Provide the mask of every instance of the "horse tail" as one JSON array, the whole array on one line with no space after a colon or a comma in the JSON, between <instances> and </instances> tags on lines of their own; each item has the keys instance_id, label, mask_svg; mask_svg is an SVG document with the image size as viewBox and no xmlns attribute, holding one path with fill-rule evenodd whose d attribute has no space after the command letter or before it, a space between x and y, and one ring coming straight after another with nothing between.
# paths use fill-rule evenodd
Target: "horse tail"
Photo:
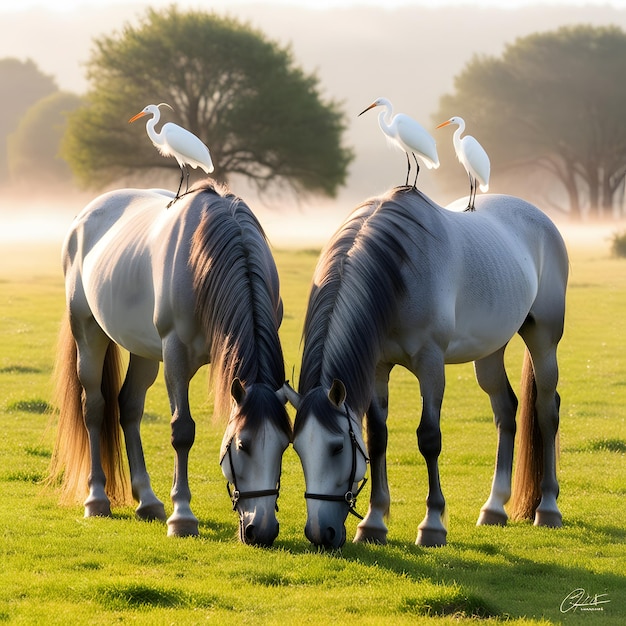
<instances>
[{"instance_id":1,"label":"horse tail","mask_svg":"<svg viewBox=\"0 0 626 626\"><path fill-rule=\"evenodd\" d=\"M510 517L514 520L534 519L535 511L541 499L541 483L543 475L543 441L536 413L536 403L537 391L532 359L530 353L526 348L523 362L520 398L520 413L518 419L516 451L516 459L512 492L510 503Z\"/></svg>"},{"instance_id":2,"label":"horse tail","mask_svg":"<svg viewBox=\"0 0 626 626\"><path fill-rule=\"evenodd\" d=\"M84 500L88 492L88 480L91 469L89 440L83 413L83 389L77 373L77 346L70 326L69 315L65 315L59 335L54 373L54 398L58 416L57 432L48 477L48 484L61 484L61 502L68 504ZM111 501L117 504L131 503L131 490L122 460L122 440L119 422L119 409L118 398L122 383L120 351L112 341L108 347L104 362L101 387L105 409L100 441L102 466L106 476L106 492Z\"/></svg>"}]
</instances>

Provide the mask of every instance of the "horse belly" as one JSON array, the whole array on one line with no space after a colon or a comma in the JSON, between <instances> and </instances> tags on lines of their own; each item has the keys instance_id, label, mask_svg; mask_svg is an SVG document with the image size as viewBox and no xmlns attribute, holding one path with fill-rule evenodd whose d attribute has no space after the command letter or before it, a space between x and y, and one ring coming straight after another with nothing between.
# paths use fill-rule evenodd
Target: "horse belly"
<instances>
[{"instance_id":1,"label":"horse belly","mask_svg":"<svg viewBox=\"0 0 626 626\"><path fill-rule=\"evenodd\" d=\"M490 306L479 306L473 307L466 304L462 309L456 311L454 331L451 335L445 351L445 363L463 363L480 359L493 353L506 345L517 332L527 317L533 299L529 293L526 297L523 292L506 297L507 294L503 292L499 301L492 302Z\"/></svg>"},{"instance_id":2,"label":"horse belly","mask_svg":"<svg viewBox=\"0 0 626 626\"><path fill-rule=\"evenodd\" d=\"M507 344L521 325L521 321L519 326L494 327L486 325L482 327L474 327L471 333L457 332L451 340L446 348L444 357L447 364L455 364L464 363L481 359L495 352L503 346Z\"/></svg>"}]
</instances>

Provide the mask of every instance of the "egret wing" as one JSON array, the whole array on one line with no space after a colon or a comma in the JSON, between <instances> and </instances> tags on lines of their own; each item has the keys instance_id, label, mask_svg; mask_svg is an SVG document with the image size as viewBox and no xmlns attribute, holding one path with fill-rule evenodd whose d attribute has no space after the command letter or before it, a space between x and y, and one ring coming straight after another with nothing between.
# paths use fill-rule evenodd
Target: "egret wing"
<instances>
[{"instance_id":1,"label":"egret wing","mask_svg":"<svg viewBox=\"0 0 626 626\"><path fill-rule=\"evenodd\" d=\"M434 139L427 130L416 121L407 115L399 114L393 119L396 124L397 138L405 145L405 149L421 157L424 162L429 169L439 167L439 160L436 148L436 143Z\"/></svg>"},{"instance_id":2,"label":"egret wing","mask_svg":"<svg viewBox=\"0 0 626 626\"><path fill-rule=\"evenodd\" d=\"M472 136L467 136L463 138L463 148L465 153L466 163L469 168L471 173L479 182L481 191L486 192L489 186L490 170L490 161L486 152L479 142Z\"/></svg>"},{"instance_id":3,"label":"egret wing","mask_svg":"<svg viewBox=\"0 0 626 626\"><path fill-rule=\"evenodd\" d=\"M168 123L163 126L162 133L170 154L179 161L195 168L199 167L207 173L211 173L214 169L210 153L207 147L199 138L189 131L173 123Z\"/></svg>"}]
</instances>

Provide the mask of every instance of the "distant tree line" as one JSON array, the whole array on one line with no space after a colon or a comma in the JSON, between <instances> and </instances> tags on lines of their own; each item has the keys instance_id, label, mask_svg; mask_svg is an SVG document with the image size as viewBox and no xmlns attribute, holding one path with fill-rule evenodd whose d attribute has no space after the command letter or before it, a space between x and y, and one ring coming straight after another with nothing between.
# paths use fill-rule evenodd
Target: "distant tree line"
<instances>
[{"instance_id":1,"label":"distant tree line","mask_svg":"<svg viewBox=\"0 0 626 626\"><path fill-rule=\"evenodd\" d=\"M626 213L624 205L624 189L626 174L626 126L624 119L626 104L626 35L619 27L574 26L521 38L507 47L501 57L475 57L455 79L454 92L443 96L433 120L441 121L457 114L465 117L469 130L486 148L491 158L493 187L498 187L498 179L507 181L501 188L512 189L524 197L540 195L544 204L552 199L552 207L567 211L573 218L622 216ZM442 159L451 160L455 157L446 150L448 143L439 139ZM545 190L553 189L555 181L563 192L562 197ZM451 176L451 168L446 168L444 175Z\"/></svg>"},{"instance_id":2,"label":"distant tree line","mask_svg":"<svg viewBox=\"0 0 626 626\"><path fill-rule=\"evenodd\" d=\"M41 73L32 61L0 60L0 93L4 106L0 129L0 169L0 182L28 177L43 181L68 180L97 189L113 184L154 178L155 173L177 168L176 161L158 156L141 127L128 127L127 119L147 104L167 101L176 111L168 117L190 129L210 146L216 166L215 177L226 183L233 174L246 177L262 189L286 185L298 191L334 195L346 179L353 152L342 143L347 120L338 101L322 99L318 77L306 74L295 65L291 51L267 40L263 34L235 20L199 11L181 12L174 6L160 12L150 9L136 25L127 25L120 33L97 40L88 66L89 90L83 97L58 91L54 79ZM521 38L509 45L499 57L477 56L456 76L453 92L443 95L432 121L439 122L459 114L466 119L468 132L476 136L488 151L492 164L492 190L518 194L547 208L563 210L573 217L623 217L626 179L626 80L626 33L617 27L575 26ZM461 166L440 168L436 175L453 190L466 194L467 183ZM452 143L442 129L437 137L441 161L455 162Z\"/></svg>"},{"instance_id":3,"label":"distant tree line","mask_svg":"<svg viewBox=\"0 0 626 626\"><path fill-rule=\"evenodd\" d=\"M13 180L34 173L58 174L68 164L77 183L96 189L135 177L154 180L158 172L178 170L177 161L159 156L140 125L128 127L128 118L149 103L169 102L175 112L167 116L200 137L210 148L216 168L212 176L223 183L236 173L245 177L263 191L272 185L288 186L298 191L334 196L345 180L353 152L342 144L346 118L338 102L322 99L318 78L304 73L294 62L291 51L271 42L261 33L233 19L199 11L181 12L173 5L161 12L149 9L137 26L126 25L121 34L99 39L88 65L89 92L82 98L59 93L53 81L36 70L30 60L22 66L20 80L32 88L33 96L14 99L22 117L9 120L0 138L8 147L6 170ZM15 60L6 60L7 67L20 63ZM0 84L6 72L0 64Z\"/></svg>"},{"instance_id":4,"label":"distant tree line","mask_svg":"<svg viewBox=\"0 0 626 626\"><path fill-rule=\"evenodd\" d=\"M45 121L44 128L39 127L40 121L36 111L48 98L57 98L60 93L53 77L43 74L32 60L23 61L13 58L0 59L0 102L2 102L2 113L0 120L0 183L18 179L22 176L42 175L46 177L49 170L58 154L61 137L64 129L62 118L53 118ZM63 161L61 169L65 168L64 173L65 178L71 175L69 168ZM27 155L33 156L32 161ZM54 132L55 125L58 132Z\"/></svg>"}]
</instances>

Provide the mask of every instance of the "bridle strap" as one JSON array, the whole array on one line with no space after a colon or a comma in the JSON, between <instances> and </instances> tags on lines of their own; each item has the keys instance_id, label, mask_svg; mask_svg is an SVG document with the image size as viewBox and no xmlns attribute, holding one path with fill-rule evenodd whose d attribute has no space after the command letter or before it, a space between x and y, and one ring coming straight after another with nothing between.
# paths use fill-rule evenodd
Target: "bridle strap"
<instances>
[{"instance_id":1,"label":"bridle strap","mask_svg":"<svg viewBox=\"0 0 626 626\"><path fill-rule=\"evenodd\" d=\"M231 450L234 435L228 443L224 455L221 460L220 465L223 461L225 456L228 456L231 472L233 479L233 490L231 490L231 483L227 479L226 484L227 492L233 505L233 511L238 511L238 503L242 500L262 497L275 496L278 500L280 485L280 479L275 489L270 489L245 491L241 491L237 488L236 477ZM279 511L278 504L276 501L274 510ZM239 510L240 515L243 514Z\"/></svg>"},{"instance_id":2,"label":"bridle strap","mask_svg":"<svg viewBox=\"0 0 626 626\"><path fill-rule=\"evenodd\" d=\"M348 512L361 520L365 519L355 510L357 497L367 482L367 478L364 478L355 493L351 490L356 475L357 463L357 449L363 456L366 463L369 463L369 458L358 442L352 426L352 423L346 407L345 414L348 420L349 430L349 434L352 445L352 460L351 473L348 485L348 489L343 495L339 494L319 494L308 492L304 492L305 499L313 499L325 501L346 502L348 506Z\"/></svg>"}]
</instances>

